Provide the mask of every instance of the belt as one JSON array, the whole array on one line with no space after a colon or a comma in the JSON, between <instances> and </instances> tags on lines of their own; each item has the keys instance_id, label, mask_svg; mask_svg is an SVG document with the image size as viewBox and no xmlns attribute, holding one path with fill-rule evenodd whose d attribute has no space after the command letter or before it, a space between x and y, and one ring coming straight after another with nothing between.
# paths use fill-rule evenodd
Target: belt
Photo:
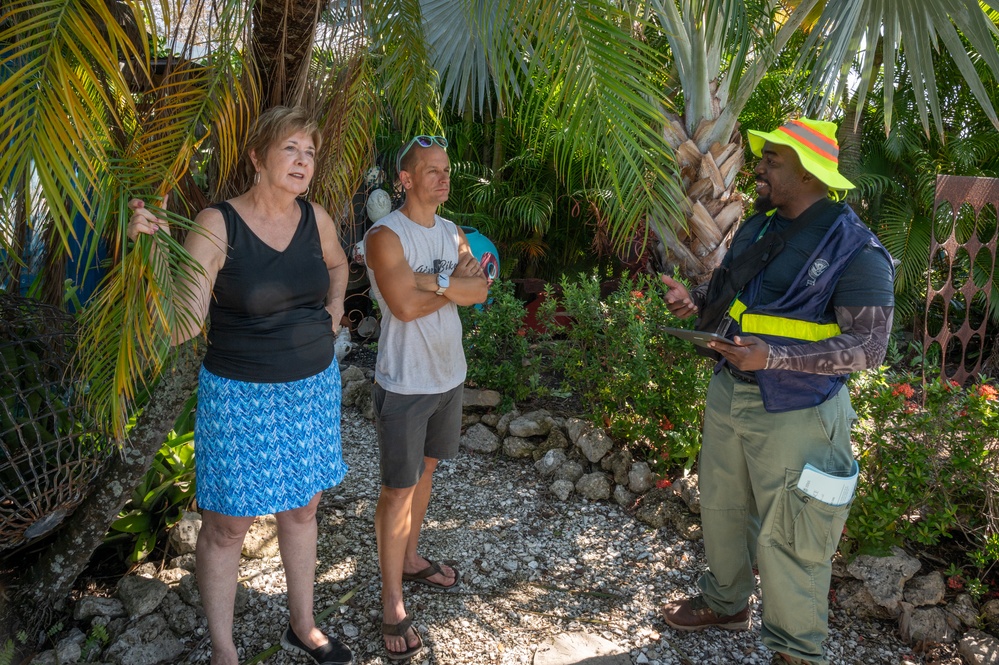
<instances>
[{"instance_id":1,"label":"belt","mask_svg":"<svg viewBox=\"0 0 999 665\"><path fill-rule=\"evenodd\" d=\"M736 369L726 364L726 369L731 376L737 381L744 383L756 385L758 384L758 382L753 374Z\"/></svg>"}]
</instances>

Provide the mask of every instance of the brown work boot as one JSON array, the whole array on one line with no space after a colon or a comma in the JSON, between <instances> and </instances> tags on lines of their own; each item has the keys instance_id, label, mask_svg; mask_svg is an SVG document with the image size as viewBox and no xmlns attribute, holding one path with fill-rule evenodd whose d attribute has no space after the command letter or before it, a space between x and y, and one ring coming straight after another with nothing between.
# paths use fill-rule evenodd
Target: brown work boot
<instances>
[{"instance_id":1,"label":"brown work boot","mask_svg":"<svg viewBox=\"0 0 999 665\"><path fill-rule=\"evenodd\" d=\"M666 604L663 608L663 614L665 622L674 629L691 632L698 631L713 627L729 630L748 630L751 626L751 611L748 606L736 614L727 616L720 616L707 605L703 596L699 595L691 598L676 601Z\"/></svg>"},{"instance_id":2,"label":"brown work boot","mask_svg":"<svg viewBox=\"0 0 999 665\"><path fill-rule=\"evenodd\" d=\"M812 665L810 662L784 653L775 652L771 661L771 665Z\"/></svg>"}]
</instances>

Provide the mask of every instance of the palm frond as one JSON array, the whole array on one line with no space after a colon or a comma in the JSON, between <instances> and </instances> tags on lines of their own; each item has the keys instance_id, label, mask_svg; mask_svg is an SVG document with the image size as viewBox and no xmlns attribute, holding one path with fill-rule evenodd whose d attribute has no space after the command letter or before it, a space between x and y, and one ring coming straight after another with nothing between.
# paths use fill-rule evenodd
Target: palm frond
<instances>
[{"instance_id":1,"label":"palm frond","mask_svg":"<svg viewBox=\"0 0 999 665\"><path fill-rule=\"evenodd\" d=\"M0 44L7 44L0 65L8 74L0 83L0 100L4 100L0 121L0 141L6 146L0 165L0 183L17 182L28 176L32 169L39 182L60 243L67 249L72 231L72 218L78 212L91 222L91 208L87 193L97 189L106 158L107 125L117 124L116 114L121 101L114 92L127 89L119 63L142 57L101 0L11 0L0 17Z\"/></svg>"},{"instance_id":2,"label":"palm frond","mask_svg":"<svg viewBox=\"0 0 999 665\"><path fill-rule=\"evenodd\" d=\"M169 356L171 335L175 330L200 326L191 322L192 313L175 306L191 286L186 276L202 270L173 237L142 238L130 248L124 241L124 229L130 213L125 204L135 195L154 205L168 192L176 192L179 181L188 173L195 153L210 140L212 167L217 183L229 181L239 165L239 153L257 98L256 88L240 60L230 56L248 35L248 10L236 1L216 8L207 27L214 47L199 61L173 58L165 70L147 78L146 86L136 96L141 102L118 110L119 123L105 130L104 161L91 198L92 234L108 241L110 252L121 260L106 275L95 298L84 311L79 363L89 388L90 408L112 433L121 436L139 390L160 371ZM164 212L180 235L191 226L189 220ZM132 65L151 75L150 62L137 59ZM155 52L148 43L141 52ZM131 99L134 92L126 90L122 93Z\"/></svg>"},{"instance_id":3,"label":"palm frond","mask_svg":"<svg viewBox=\"0 0 999 665\"><path fill-rule=\"evenodd\" d=\"M317 165L312 198L334 213L339 213L343 203L350 200L360 185L365 169L371 165L374 152L374 141L381 114L380 104L373 92L371 82L374 77L369 52L359 46L342 61L315 58L312 88L307 95L316 112L323 137L323 145ZM353 214L352 207L348 206L348 217Z\"/></svg>"},{"instance_id":4,"label":"palm frond","mask_svg":"<svg viewBox=\"0 0 999 665\"><path fill-rule=\"evenodd\" d=\"M365 6L365 16L369 39L380 60L377 67L377 78L381 83L386 105L396 125L406 137L421 133L439 133L441 124L437 74L430 65L431 60L423 30L423 19L420 0L386 0L371 2Z\"/></svg>"},{"instance_id":5,"label":"palm frond","mask_svg":"<svg viewBox=\"0 0 999 665\"><path fill-rule=\"evenodd\" d=\"M654 52L631 35L629 18L608 2L566 2L560 12L542 12L539 1L526 2L524 14L532 23L517 23L520 34L528 34L535 49L529 64L531 90L527 91L515 122L518 130L540 153L552 155L561 178L578 168L581 174L574 177L603 192L600 197L611 229L612 240L623 247L648 216L666 220L682 219L677 202L682 200L673 157L660 133L665 119L654 100L657 94L648 74L663 65Z\"/></svg>"},{"instance_id":6,"label":"palm frond","mask_svg":"<svg viewBox=\"0 0 999 665\"><path fill-rule=\"evenodd\" d=\"M915 90L914 103L924 133L929 134L931 118L939 137L945 134L933 55L942 50L947 52L974 96L994 125L999 128L999 121L984 83L962 38L969 44L975 56L985 62L993 80L999 80L999 56L996 39L999 30L977 0L878 0L842 0L828 3L802 54L802 67L812 70L810 104L812 108L826 107L840 98L847 79L842 68L843 63L859 62L857 68L864 81L870 79L875 62L875 46L880 38L884 43L884 78L891 84L884 86L885 131L891 127L897 67L904 49L904 63L909 72L908 80ZM863 105L866 92L865 85L859 88L859 103Z\"/></svg>"},{"instance_id":7,"label":"palm frond","mask_svg":"<svg viewBox=\"0 0 999 665\"><path fill-rule=\"evenodd\" d=\"M498 38L497 31L503 30L503 24L496 20L495 3L489 0L422 0L421 5L432 68L440 73L443 105L452 106L459 115L467 109L481 114L491 107L499 93L498 80L493 74L494 69L512 70L516 63L522 63L517 49L498 51L491 48Z\"/></svg>"}]
</instances>

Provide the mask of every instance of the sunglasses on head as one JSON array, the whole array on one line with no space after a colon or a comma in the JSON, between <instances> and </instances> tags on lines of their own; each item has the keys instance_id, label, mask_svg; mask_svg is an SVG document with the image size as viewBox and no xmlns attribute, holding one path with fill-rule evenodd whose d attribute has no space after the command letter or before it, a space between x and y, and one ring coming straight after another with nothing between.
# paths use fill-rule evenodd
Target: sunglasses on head
<instances>
[{"instance_id":1,"label":"sunglasses on head","mask_svg":"<svg viewBox=\"0 0 999 665\"><path fill-rule=\"evenodd\" d=\"M402 171L401 163L403 158L415 143L423 148L428 148L435 144L445 149L449 146L446 138L442 136L418 135L409 141L399 153L397 157L397 171Z\"/></svg>"}]
</instances>

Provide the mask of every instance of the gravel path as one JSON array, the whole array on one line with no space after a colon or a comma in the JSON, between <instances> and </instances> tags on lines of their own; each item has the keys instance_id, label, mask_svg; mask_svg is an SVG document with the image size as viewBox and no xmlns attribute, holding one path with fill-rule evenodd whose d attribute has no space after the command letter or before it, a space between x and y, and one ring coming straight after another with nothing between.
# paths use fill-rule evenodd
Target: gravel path
<instances>
[{"instance_id":1,"label":"gravel path","mask_svg":"<svg viewBox=\"0 0 999 665\"><path fill-rule=\"evenodd\" d=\"M435 559L457 559L465 578L460 592L442 593L407 584L407 602L428 647L412 665L531 664L539 645L561 633L582 632L597 635L617 645L619 654L630 654L630 663L663 665L769 663L770 653L759 642L759 601L754 597L754 630L738 634L713 630L685 635L665 627L657 610L666 601L691 593L704 564L702 544L683 541L668 527L655 530L635 520L625 509L609 502L592 503L574 496L564 503L552 497L529 461L461 452L457 459L440 464L420 552ZM373 520L379 485L375 428L352 407L345 410L343 420L344 453L351 470L342 485L326 493L320 506L316 612L335 608L319 625L346 641L355 650L357 665L387 664L380 634L379 582ZM237 644L245 662L273 646L287 623L284 574L278 558L259 560L244 560L241 571L251 592L248 610L236 620ZM894 625L860 622L835 613L828 648L832 664L898 665L924 662L893 634ZM307 663L304 657L280 651L259 661L274 665ZM187 662L208 662L203 645L190 654ZM337 608L338 600L353 591L346 604Z\"/></svg>"}]
</instances>

